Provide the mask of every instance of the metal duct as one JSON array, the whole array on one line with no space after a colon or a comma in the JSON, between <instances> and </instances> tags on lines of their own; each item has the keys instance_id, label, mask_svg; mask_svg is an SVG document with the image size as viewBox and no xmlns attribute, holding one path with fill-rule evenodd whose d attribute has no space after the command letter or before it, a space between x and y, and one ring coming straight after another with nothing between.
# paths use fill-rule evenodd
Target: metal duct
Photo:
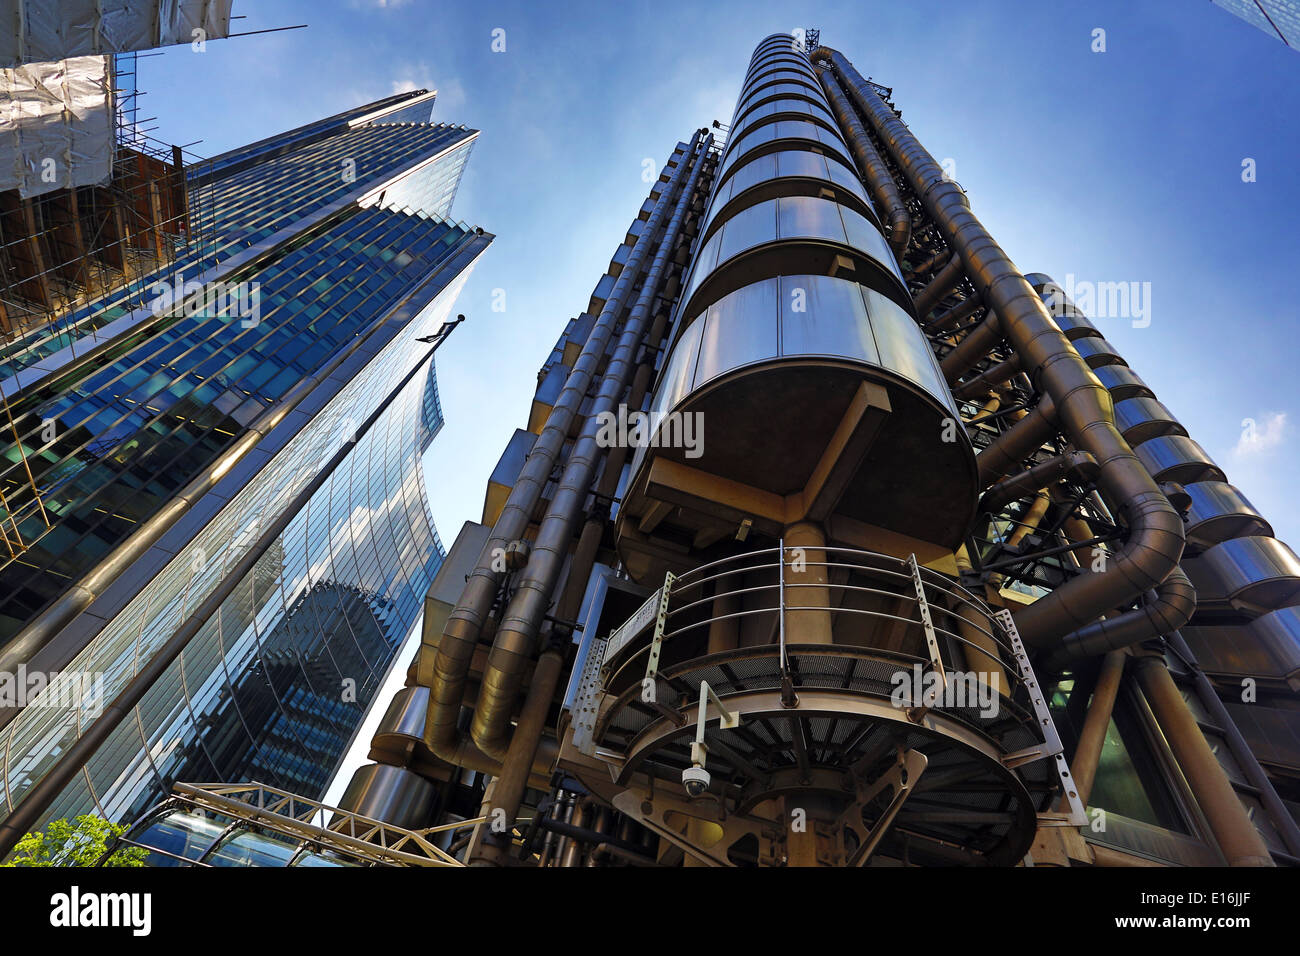
<instances>
[{"instance_id":1,"label":"metal duct","mask_svg":"<svg viewBox=\"0 0 1300 956\"><path fill-rule=\"evenodd\" d=\"M1097 463L1092 455L1082 452L1072 451L1051 458L1015 475L1004 479L993 485L980 501L978 510L982 513L995 514L1012 502L1042 489L1071 474L1088 479L1095 479L1098 469Z\"/></svg>"},{"instance_id":2,"label":"metal duct","mask_svg":"<svg viewBox=\"0 0 1300 956\"><path fill-rule=\"evenodd\" d=\"M1188 622L1196 609L1196 591L1185 573L1176 566L1168 577L1155 591L1152 599L1140 607L1094 623L1066 636L1060 646L1047 655L1044 666L1049 670L1058 673L1077 661L1136 644L1154 637L1171 634Z\"/></svg>"},{"instance_id":3,"label":"metal duct","mask_svg":"<svg viewBox=\"0 0 1300 956\"><path fill-rule=\"evenodd\" d=\"M924 323L925 319L942 298L954 289L963 276L963 270L960 256L954 253L944 266L914 298L914 303L918 318Z\"/></svg>"},{"instance_id":4,"label":"metal duct","mask_svg":"<svg viewBox=\"0 0 1300 956\"><path fill-rule=\"evenodd\" d=\"M614 410L630 379L635 351L643 338L653 304L702 171L712 136L708 135L704 141L688 181L679 198L616 349L607 366L600 389L537 534L526 567L515 583L515 589L496 633L482 681L471 727L471 738L482 751L499 759L504 757L510 741L510 720L526 670L535 656L538 627L546 613L568 553L576 519L582 511L597 464L605 451L597 442L601 414ZM681 161L682 170L690 164L691 155Z\"/></svg>"},{"instance_id":5,"label":"metal duct","mask_svg":"<svg viewBox=\"0 0 1300 956\"><path fill-rule=\"evenodd\" d=\"M957 347L975 350L971 341L995 343L1003 334L1016 350L1032 382L1053 398L1060 426L1079 449L1091 453L1100 465L1099 487L1129 526L1128 540L1103 572L1084 572L1018 612L1015 619L1024 641L1039 647L1094 620L1164 582L1177 565L1184 546L1183 522L1114 426L1112 398L1050 316L1040 297L971 211L965 195L903 123L839 52L821 47L813 55L827 58L950 246L961 255L968 276L994 314ZM993 331L984 331L991 321L997 321ZM945 359L944 373L954 370Z\"/></svg>"},{"instance_id":6,"label":"metal duct","mask_svg":"<svg viewBox=\"0 0 1300 956\"><path fill-rule=\"evenodd\" d=\"M982 307L982 302L978 295L972 294L950 309L940 314L925 326L926 331L942 331L950 329Z\"/></svg>"},{"instance_id":7,"label":"metal duct","mask_svg":"<svg viewBox=\"0 0 1300 956\"><path fill-rule=\"evenodd\" d=\"M1057 431L1054 402L1045 394L1035 407L1008 429L997 436L976 458L980 488L984 488L1003 476L1013 473L1019 469L1022 461L1038 448Z\"/></svg>"},{"instance_id":8,"label":"metal duct","mask_svg":"<svg viewBox=\"0 0 1300 956\"><path fill-rule=\"evenodd\" d=\"M896 256L901 259L910 241L911 233L911 222L897 186L861 122L856 115L835 78L829 71L819 70L819 77L833 111L872 193L888 220L888 241Z\"/></svg>"},{"instance_id":9,"label":"metal duct","mask_svg":"<svg viewBox=\"0 0 1300 956\"><path fill-rule=\"evenodd\" d=\"M980 375L952 388L953 397L958 400L965 400L980 397L996 386L1006 382L1020 371L1020 360L1018 355L1014 355L1010 358L994 365Z\"/></svg>"},{"instance_id":10,"label":"metal duct","mask_svg":"<svg viewBox=\"0 0 1300 956\"><path fill-rule=\"evenodd\" d=\"M516 541L523 538L574 419L603 358L617 322L670 203L698 146L701 133L697 131L672 177L662 191L588 338L513 488L459 600L447 619L431 670L430 704L425 729L425 740L436 756L462 766L490 766L493 773L499 769L498 761L479 750L457 727L466 683L480 632L495 600L503 573L494 570L495 555Z\"/></svg>"}]
</instances>

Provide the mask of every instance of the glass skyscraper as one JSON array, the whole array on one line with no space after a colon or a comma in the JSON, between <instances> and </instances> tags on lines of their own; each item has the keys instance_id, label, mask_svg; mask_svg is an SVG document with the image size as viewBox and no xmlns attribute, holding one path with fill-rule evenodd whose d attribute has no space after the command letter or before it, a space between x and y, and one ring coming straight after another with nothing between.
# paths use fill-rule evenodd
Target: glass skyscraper
<instances>
[{"instance_id":1,"label":"glass skyscraper","mask_svg":"<svg viewBox=\"0 0 1300 956\"><path fill-rule=\"evenodd\" d=\"M451 205L477 132L431 121L433 93L418 91L391 97L221 155L188 176L191 240L176 253L182 271L125 288L8 351L3 381L9 418L0 476L8 549L0 553L0 670L58 675L41 694L3 710L5 840L43 819L92 810L117 819L158 798L176 780L257 779L308 793L321 793L408 631L444 553L430 517L419 460L442 423L432 363L423 371L428 346L417 342L439 330L490 235L449 219Z\"/></svg>"}]
</instances>

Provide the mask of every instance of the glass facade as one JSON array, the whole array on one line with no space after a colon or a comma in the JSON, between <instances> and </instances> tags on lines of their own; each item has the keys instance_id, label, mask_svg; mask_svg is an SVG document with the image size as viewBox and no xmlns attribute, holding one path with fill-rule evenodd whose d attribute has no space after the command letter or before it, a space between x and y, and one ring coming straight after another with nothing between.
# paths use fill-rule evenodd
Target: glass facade
<instances>
[{"instance_id":1,"label":"glass facade","mask_svg":"<svg viewBox=\"0 0 1300 956\"><path fill-rule=\"evenodd\" d=\"M206 214L215 218L222 249L267 244L267 257L223 278L225 294L150 315L97 361L81 364L74 378L9 400L15 421L0 463L6 525L23 547L0 557L0 645L10 639L231 445L264 412L278 403L307 374L327 366L381 315L404 299L471 231L444 220L474 136L461 128L408 124L352 128L234 174L214 187L219 199ZM369 196L414 158L422 163L411 176ZM344 200L347 205L321 222L304 223L310 214Z\"/></svg>"},{"instance_id":2,"label":"glass facade","mask_svg":"<svg viewBox=\"0 0 1300 956\"><path fill-rule=\"evenodd\" d=\"M33 574L75 580L196 475L215 470L221 478L159 542L130 565L131 593L101 595L71 627L87 634L82 648L49 688L4 728L4 769L0 807L11 812L133 680L152 667L149 687L44 812L44 820L90 811L118 820L156 802L176 780L220 781L254 779L309 795L322 793L415 619L444 553L430 517L420 458L442 423L433 366L394 392L429 347L416 342L439 329L490 236L445 219L475 133L463 128L405 122L340 128L287 150L265 146L256 163L213 185L228 201L213 210L224 236L266 248L239 276L260 289L260 313L253 322L237 303L158 314L52 393L27 394L16 418L20 434L35 420L60 422L55 440L27 450L46 457L44 503L55 519L18 559L0 568L7 636L56 595ZM261 440L231 467L219 458L261 415ZM73 693L80 675L96 675L95 693ZM259 202L256 182L274 186Z\"/></svg>"}]
</instances>

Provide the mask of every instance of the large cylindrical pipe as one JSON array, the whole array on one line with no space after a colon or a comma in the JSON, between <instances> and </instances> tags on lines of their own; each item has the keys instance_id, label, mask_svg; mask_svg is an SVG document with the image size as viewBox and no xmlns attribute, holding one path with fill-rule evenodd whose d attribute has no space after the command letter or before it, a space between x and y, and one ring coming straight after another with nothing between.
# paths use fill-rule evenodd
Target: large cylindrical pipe
<instances>
[{"instance_id":1,"label":"large cylindrical pipe","mask_svg":"<svg viewBox=\"0 0 1300 956\"><path fill-rule=\"evenodd\" d=\"M1069 475L1090 479L1095 477L1098 465L1091 455L1082 452L1072 451L1048 459L1023 471L999 481L990 488L980 500L978 508L979 513L996 514L1007 505L1027 495L1041 490Z\"/></svg>"},{"instance_id":2,"label":"large cylindrical pipe","mask_svg":"<svg viewBox=\"0 0 1300 956\"><path fill-rule=\"evenodd\" d=\"M564 656L560 649L552 648L544 652L537 661L521 712L490 798L484 800L482 816L490 818L495 810L504 811L504 819L512 826L516 821L549 712L563 670ZM490 835L479 844L471 865L505 865L512 843L509 828L503 833Z\"/></svg>"},{"instance_id":3,"label":"large cylindrical pipe","mask_svg":"<svg viewBox=\"0 0 1300 956\"><path fill-rule=\"evenodd\" d=\"M1274 866L1271 855L1233 789L1225 772L1210 748L1168 671L1164 659L1158 656L1146 656L1137 658L1136 669L1139 682L1161 729L1229 866Z\"/></svg>"},{"instance_id":4,"label":"large cylindrical pipe","mask_svg":"<svg viewBox=\"0 0 1300 956\"><path fill-rule=\"evenodd\" d=\"M996 437L976 458L980 487L986 487L1005 475L1012 474L1021 469L1021 462L1037 449L1056 431L1055 406L1049 396L1043 396L1035 407L1022 418Z\"/></svg>"},{"instance_id":5,"label":"large cylindrical pipe","mask_svg":"<svg viewBox=\"0 0 1300 956\"><path fill-rule=\"evenodd\" d=\"M1208 677L1194 662L1195 658L1181 634L1175 633L1169 637L1169 644L1176 653L1189 663L1198 696L1216 725L1223 729L1230 749L1250 784L1256 788L1266 812L1291 855L1300 857L1300 827L1278 795L1270 780L1237 727Z\"/></svg>"},{"instance_id":6,"label":"large cylindrical pipe","mask_svg":"<svg viewBox=\"0 0 1300 956\"><path fill-rule=\"evenodd\" d=\"M1104 656L1074 753L1069 765L1080 802L1087 807L1123 675L1127 656L1123 651L1113 651Z\"/></svg>"},{"instance_id":7,"label":"large cylindrical pipe","mask_svg":"<svg viewBox=\"0 0 1300 956\"><path fill-rule=\"evenodd\" d=\"M789 611L786 615L786 642L793 644L833 644L825 531L813 522L804 521L788 526L784 533L785 552L782 556L786 605L805 609Z\"/></svg>"},{"instance_id":8,"label":"large cylindrical pipe","mask_svg":"<svg viewBox=\"0 0 1300 956\"><path fill-rule=\"evenodd\" d=\"M1086 625L1113 608L1120 607L1164 581L1180 559L1184 541L1182 520L1115 427L1112 398L1053 320L1039 296L971 211L965 195L896 115L839 52L823 48L814 57L825 55L926 209L948 246L961 254L967 276L997 317L997 332L1013 345L1029 378L1054 400L1058 421L1075 446L1094 455L1100 467L1098 486L1128 524L1128 541L1113 555L1106 572L1084 572L1016 613L1017 626L1027 644L1038 647ZM969 335L979 335L983 325Z\"/></svg>"},{"instance_id":9,"label":"large cylindrical pipe","mask_svg":"<svg viewBox=\"0 0 1300 956\"><path fill-rule=\"evenodd\" d=\"M703 169L712 138L706 137L688 180L681 192L638 299L627 319L617 349L607 365L604 378L579 439L571 450L566 467L540 526L526 566L516 580L514 590L495 635L479 691L471 726L471 738L478 748L491 756L504 757L511 737L510 719L526 672L535 654L538 628L549 607L570 546L577 517L582 511L597 464L605 452L598 439L603 415L613 412L631 377L634 357L645 333L651 309ZM681 164L684 169L692 157L687 156Z\"/></svg>"},{"instance_id":10,"label":"large cylindrical pipe","mask_svg":"<svg viewBox=\"0 0 1300 956\"><path fill-rule=\"evenodd\" d=\"M425 739L434 754L456 765L499 763L478 749L468 735L459 732L458 723L468 675L480 633L495 600L503 573L497 570L497 555L527 532L535 508L605 352L616 325L675 194L684 179L703 132L697 130L683 158L656 203L574 365L537 439L456 605L448 617L434 658Z\"/></svg>"},{"instance_id":11,"label":"large cylindrical pipe","mask_svg":"<svg viewBox=\"0 0 1300 956\"><path fill-rule=\"evenodd\" d=\"M954 289L963 276L963 265L960 256L954 253L944 266L914 298L914 304L918 318L924 323L925 319L942 298Z\"/></svg>"},{"instance_id":12,"label":"large cylindrical pipe","mask_svg":"<svg viewBox=\"0 0 1300 956\"><path fill-rule=\"evenodd\" d=\"M1020 371L1020 361L1018 356L1014 356L995 364L975 378L965 381L952 388L953 397L959 401L977 398L989 393L995 387L1008 381Z\"/></svg>"},{"instance_id":13,"label":"large cylindrical pipe","mask_svg":"<svg viewBox=\"0 0 1300 956\"><path fill-rule=\"evenodd\" d=\"M1154 637L1171 634L1188 622L1196 608L1196 592L1186 575L1177 565L1156 589L1152 599L1138 608L1096 622L1066 636L1060 645L1051 651L1043 665L1050 671L1059 673L1076 661L1133 645Z\"/></svg>"},{"instance_id":14,"label":"large cylindrical pipe","mask_svg":"<svg viewBox=\"0 0 1300 956\"><path fill-rule=\"evenodd\" d=\"M829 71L821 70L819 76L836 119L845 136L863 175L888 224L887 238L894 253L901 260L910 240L911 232L911 220L896 184L862 124L835 78Z\"/></svg>"}]
</instances>

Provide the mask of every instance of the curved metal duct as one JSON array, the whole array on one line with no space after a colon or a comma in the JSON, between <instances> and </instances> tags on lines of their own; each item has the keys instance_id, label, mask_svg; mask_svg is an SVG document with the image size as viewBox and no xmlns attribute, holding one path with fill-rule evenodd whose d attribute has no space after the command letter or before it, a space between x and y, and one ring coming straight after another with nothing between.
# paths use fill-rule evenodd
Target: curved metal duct
<instances>
[{"instance_id":1,"label":"curved metal duct","mask_svg":"<svg viewBox=\"0 0 1300 956\"><path fill-rule=\"evenodd\" d=\"M1197 607L1196 589L1180 567L1176 567L1155 591L1151 599L1141 607L1096 622L1065 637L1059 646L1047 655L1044 664L1050 671L1059 672L1077 661L1129 646L1151 638L1172 633L1190 620Z\"/></svg>"},{"instance_id":2,"label":"curved metal duct","mask_svg":"<svg viewBox=\"0 0 1300 956\"><path fill-rule=\"evenodd\" d=\"M495 600L503 572L495 571L495 555L523 537L576 415L591 386L623 308L673 198L694 158L703 131L697 131L645 224L567 380L565 386L534 445L459 600L447 620L434 658L425 740L436 756L458 765L496 773L500 763L474 746L468 735L459 732L458 721L464 698L465 686L479 634Z\"/></svg>"},{"instance_id":3,"label":"curved metal duct","mask_svg":"<svg viewBox=\"0 0 1300 956\"><path fill-rule=\"evenodd\" d=\"M976 458L980 487L984 488L1003 476L1013 473L1020 469L1022 461L1043 444L1057 430L1054 401L1045 394L1035 407L1012 426L998 435Z\"/></svg>"},{"instance_id":4,"label":"curved metal duct","mask_svg":"<svg viewBox=\"0 0 1300 956\"><path fill-rule=\"evenodd\" d=\"M953 397L958 400L965 400L982 396L996 386L1006 382L1020 371L1020 360L1017 354L992 366L983 373L952 388Z\"/></svg>"},{"instance_id":5,"label":"curved metal duct","mask_svg":"<svg viewBox=\"0 0 1300 956\"><path fill-rule=\"evenodd\" d=\"M982 307L983 303L977 294L972 294L950 309L937 316L925 326L926 331L943 331L952 328Z\"/></svg>"},{"instance_id":6,"label":"curved metal duct","mask_svg":"<svg viewBox=\"0 0 1300 956\"><path fill-rule=\"evenodd\" d=\"M1124 365L1107 365L1094 369L1094 375L1109 392L1114 400L1118 401L1138 397L1155 397L1154 391L1130 368Z\"/></svg>"},{"instance_id":7,"label":"curved metal duct","mask_svg":"<svg viewBox=\"0 0 1300 956\"><path fill-rule=\"evenodd\" d=\"M1127 543L1111 557L1107 571L1082 573L1015 614L1018 628L1027 644L1040 647L1057 637L1080 628L1164 582L1177 565L1184 546L1182 521L1115 427L1111 397L1049 315L1043 301L971 211L965 195L899 119L840 53L821 47L813 57L825 56L891 155L951 248L961 254L969 278L993 311L995 328L983 333L987 320L959 345L959 350L978 336L993 345L1003 334L1016 350L1030 379L1054 400L1059 425L1079 449L1091 453L1100 464L1099 487L1130 527Z\"/></svg>"},{"instance_id":8,"label":"curved metal duct","mask_svg":"<svg viewBox=\"0 0 1300 956\"><path fill-rule=\"evenodd\" d=\"M896 185L886 166L834 77L828 71L820 70L819 77L835 116L848 139L848 143L869 186L883 213L888 218L888 241L896 256L901 259L910 241L911 233L911 221Z\"/></svg>"},{"instance_id":9,"label":"curved metal duct","mask_svg":"<svg viewBox=\"0 0 1300 956\"><path fill-rule=\"evenodd\" d=\"M584 505L597 464L605 452L597 441L602 413L613 411L627 386L634 367L633 358L643 337L653 304L702 171L712 135L704 139L699 157L677 202L637 301L626 321L618 346L607 366L598 395L592 405L583 432L570 453L566 468L539 528L525 568L515 581L515 588L496 633L481 684L471 726L471 737L479 749L498 760L504 757L511 738L511 718L524 676L536 653L537 634L568 555L575 522Z\"/></svg>"},{"instance_id":10,"label":"curved metal duct","mask_svg":"<svg viewBox=\"0 0 1300 956\"><path fill-rule=\"evenodd\" d=\"M1252 536L1225 541L1186 561L1185 569L1206 603L1211 602L1249 611L1267 611L1300 604L1300 559L1286 544L1272 537Z\"/></svg>"},{"instance_id":11,"label":"curved metal duct","mask_svg":"<svg viewBox=\"0 0 1300 956\"><path fill-rule=\"evenodd\" d=\"M1132 447L1152 439L1170 435L1187 435L1186 429L1161 402L1154 398L1136 397L1117 402L1115 406L1116 425Z\"/></svg>"},{"instance_id":12,"label":"curved metal duct","mask_svg":"<svg viewBox=\"0 0 1300 956\"><path fill-rule=\"evenodd\" d=\"M1172 481L1185 485L1206 481L1225 481L1226 477L1221 469L1193 439L1184 435L1169 435L1144 441L1133 451L1148 473L1158 482Z\"/></svg>"},{"instance_id":13,"label":"curved metal duct","mask_svg":"<svg viewBox=\"0 0 1300 956\"><path fill-rule=\"evenodd\" d=\"M963 277L963 268L960 256L954 253L943 267L914 298L914 305L919 319L924 323L925 319L942 298L952 291Z\"/></svg>"},{"instance_id":14,"label":"curved metal duct","mask_svg":"<svg viewBox=\"0 0 1300 956\"><path fill-rule=\"evenodd\" d=\"M436 794L433 783L409 770L384 764L368 764L357 768L339 801L339 808L404 829L419 829L427 825Z\"/></svg>"},{"instance_id":15,"label":"curved metal duct","mask_svg":"<svg viewBox=\"0 0 1300 956\"><path fill-rule=\"evenodd\" d=\"M1273 536L1273 528L1238 488L1224 481L1203 481L1186 485L1185 490L1190 498L1186 534L1189 547L1204 549L1232 538L1255 536Z\"/></svg>"}]
</instances>

